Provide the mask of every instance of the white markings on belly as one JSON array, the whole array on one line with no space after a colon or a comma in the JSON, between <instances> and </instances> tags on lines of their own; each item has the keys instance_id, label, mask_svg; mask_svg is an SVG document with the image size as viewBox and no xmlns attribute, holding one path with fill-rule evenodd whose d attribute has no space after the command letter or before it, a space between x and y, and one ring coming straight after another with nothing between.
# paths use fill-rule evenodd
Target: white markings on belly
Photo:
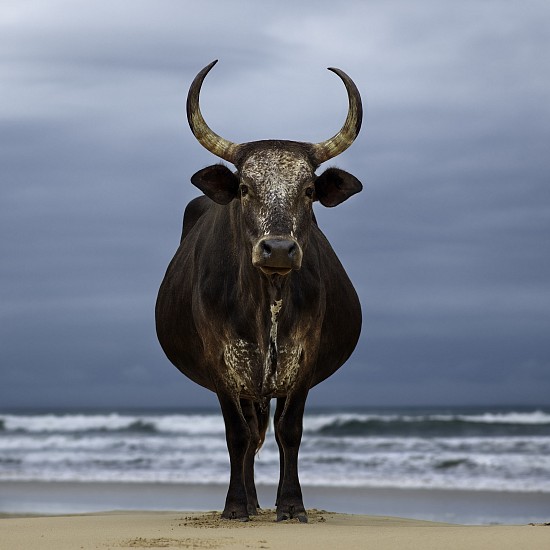
<instances>
[{"instance_id":1,"label":"white markings on belly","mask_svg":"<svg viewBox=\"0 0 550 550\"><path fill-rule=\"evenodd\" d=\"M257 346L241 339L236 339L224 347L223 357L228 370L228 380L231 384L239 393L243 392L248 393L257 391L253 380L253 365L258 362L261 356Z\"/></svg>"},{"instance_id":2,"label":"white markings on belly","mask_svg":"<svg viewBox=\"0 0 550 550\"><path fill-rule=\"evenodd\" d=\"M271 319L270 336L269 338L268 349L265 355L263 381L262 385L264 391L269 391L275 386L277 370L278 358L278 316L282 307L282 300L276 300L270 307Z\"/></svg>"},{"instance_id":3,"label":"white markings on belly","mask_svg":"<svg viewBox=\"0 0 550 550\"><path fill-rule=\"evenodd\" d=\"M268 346L265 352L261 350L259 345L241 339L237 339L225 345L223 355L227 370L228 381L239 394L261 397L269 396L279 393L286 393L287 389L291 386L299 371L303 347L298 342L280 346L278 340L278 329L279 315L283 305L283 300L276 300L270 307L270 326Z\"/></svg>"},{"instance_id":4,"label":"white markings on belly","mask_svg":"<svg viewBox=\"0 0 550 550\"><path fill-rule=\"evenodd\" d=\"M282 300L278 300L270 306L271 316L270 342L270 343L274 343L275 347L277 346L277 337L278 319L278 315L282 307Z\"/></svg>"},{"instance_id":5,"label":"white markings on belly","mask_svg":"<svg viewBox=\"0 0 550 550\"><path fill-rule=\"evenodd\" d=\"M288 388L296 377L299 371L301 357L303 348L298 344L293 346L284 346L279 349L276 381L275 385L276 389Z\"/></svg>"}]
</instances>

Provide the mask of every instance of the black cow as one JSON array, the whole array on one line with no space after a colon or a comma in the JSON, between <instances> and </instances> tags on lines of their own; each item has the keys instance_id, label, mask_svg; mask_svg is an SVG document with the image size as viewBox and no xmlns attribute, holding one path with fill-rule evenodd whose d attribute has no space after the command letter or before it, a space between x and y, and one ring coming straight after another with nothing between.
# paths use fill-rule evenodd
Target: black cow
<instances>
[{"instance_id":1,"label":"black cow","mask_svg":"<svg viewBox=\"0 0 550 550\"><path fill-rule=\"evenodd\" d=\"M235 144L220 137L206 125L199 108L199 94L204 79L216 60L198 73L190 88L187 101L187 116L193 134L206 149L237 167L235 173L221 163L203 169L193 175L190 181L205 194L191 201L185 210L181 243L168 268L158 296L156 308L157 336L169 360L190 379L216 393L222 409L231 467L229 487L222 518L245 520L259 508L254 481L254 457L264 440L269 418L270 398L278 399L274 418L275 436L280 455L280 476L276 503L278 521L293 518L307 522L298 475L298 457L306 398L310 389L335 372L348 358L358 342L361 325L360 303L348 276L316 222L312 207L315 200L328 207L336 206L363 188L355 176L333 167L316 176L317 166L347 149L360 131L362 116L361 98L355 84L342 70L330 69L344 81L350 103L345 125L333 138L319 144L271 140Z\"/></svg>"}]
</instances>

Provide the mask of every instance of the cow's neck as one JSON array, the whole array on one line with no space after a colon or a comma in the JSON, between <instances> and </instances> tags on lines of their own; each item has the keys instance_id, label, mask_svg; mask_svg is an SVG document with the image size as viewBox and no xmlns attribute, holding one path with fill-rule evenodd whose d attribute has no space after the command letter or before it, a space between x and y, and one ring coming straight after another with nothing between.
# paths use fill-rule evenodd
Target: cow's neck
<instances>
[{"instance_id":1,"label":"cow's neck","mask_svg":"<svg viewBox=\"0 0 550 550\"><path fill-rule=\"evenodd\" d=\"M260 270L252 265L252 245L244 227L240 212L240 205L238 201L233 201L230 206L230 214L232 233L231 238L233 242L234 257L238 258L240 283L245 292L259 292L260 296L255 296L255 299L262 299L272 304L282 299L288 292L290 279L291 275L283 276L279 275L267 276L263 274Z\"/></svg>"},{"instance_id":2,"label":"cow's neck","mask_svg":"<svg viewBox=\"0 0 550 550\"><path fill-rule=\"evenodd\" d=\"M263 387L268 387L273 385L276 376L278 360L278 330L281 311L284 306L283 293L287 277L283 277L276 275L268 278L262 275L263 277L268 279L269 311L269 333L267 349L265 358Z\"/></svg>"},{"instance_id":3,"label":"cow's neck","mask_svg":"<svg viewBox=\"0 0 550 550\"><path fill-rule=\"evenodd\" d=\"M233 241L234 257L238 259L239 283L245 301L249 298L259 307L265 310L266 319L271 319L271 306L281 301L286 302L285 297L289 295L291 274L284 276L279 275L267 276L258 269L252 265L252 246L244 228L240 213L240 206L238 201L233 201L230 206L231 210L232 239Z\"/></svg>"},{"instance_id":4,"label":"cow's neck","mask_svg":"<svg viewBox=\"0 0 550 550\"><path fill-rule=\"evenodd\" d=\"M239 264L239 288L242 293L241 298L243 307L247 308L256 320L255 324L256 340L263 352L263 371L261 383L261 393L268 394L276 386L277 370L280 366L281 338L290 327L280 324L284 316L288 321L288 313L293 306L291 287L292 274L284 276L278 275L268 276L252 265L251 246L241 225L237 224L238 228L233 235L236 254Z\"/></svg>"},{"instance_id":5,"label":"cow's neck","mask_svg":"<svg viewBox=\"0 0 550 550\"><path fill-rule=\"evenodd\" d=\"M264 275L257 267L252 266L251 259L247 258L241 272L246 272L243 288L244 292L247 293L255 305L256 309L262 312L263 323L262 332L269 337L268 340L276 343L281 311L285 308L291 307L290 279L292 275L282 276L278 275L268 276Z\"/></svg>"}]
</instances>

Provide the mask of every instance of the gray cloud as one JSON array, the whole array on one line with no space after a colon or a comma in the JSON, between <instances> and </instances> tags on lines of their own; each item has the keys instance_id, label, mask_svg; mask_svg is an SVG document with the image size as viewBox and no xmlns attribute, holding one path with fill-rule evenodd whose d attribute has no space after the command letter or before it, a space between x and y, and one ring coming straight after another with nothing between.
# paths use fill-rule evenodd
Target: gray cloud
<instances>
[{"instance_id":1,"label":"gray cloud","mask_svg":"<svg viewBox=\"0 0 550 550\"><path fill-rule=\"evenodd\" d=\"M523 6L499 2L367 2L265 5L251 2L132 2L132 6L48 0L4 3L0 20L0 164L3 168L0 189L0 363L2 371L0 402L6 406L55 405L121 406L213 404L214 397L181 377L162 355L154 334L153 311L157 288L180 236L182 208L196 193L188 177L214 160L194 139L186 126L184 104L188 85L198 70L215 57L221 60L204 84L203 114L216 131L237 142L274 137L319 141L335 133L345 116L346 102L342 83L324 68L339 65L356 80L367 105L364 128L355 145L335 163L357 175L365 185L364 192L336 209L317 208L318 219L355 283L364 308L364 331L357 353L339 373L312 392L312 404L333 404L548 403L550 280L550 206L549 183L550 73L545 56L550 47L546 24L550 10L542 1Z\"/></svg>"}]
</instances>

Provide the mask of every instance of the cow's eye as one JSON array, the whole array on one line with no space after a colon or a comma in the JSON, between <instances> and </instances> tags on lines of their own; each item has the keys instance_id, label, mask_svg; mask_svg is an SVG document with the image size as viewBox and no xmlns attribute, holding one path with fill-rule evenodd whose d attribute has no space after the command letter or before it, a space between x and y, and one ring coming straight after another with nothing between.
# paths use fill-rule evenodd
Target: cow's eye
<instances>
[{"instance_id":1,"label":"cow's eye","mask_svg":"<svg viewBox=\"0 0 550 550\"><path fill-rule=\"evenodd\" d=\"M307 187L305 191L306 196L311 197L313 196L314 192L314 187Z\"/></svg>"},{"instance_id":2,"label":"cow's eye","mask_svg":"<svg viewBox=\"0 0 550 550\"><path fill-rule=\"evenodd\" d=\"M248 194L248 186L247 186L243 184L240 187L241 196L244 196Z\"/></svg>"}]
</instances>

